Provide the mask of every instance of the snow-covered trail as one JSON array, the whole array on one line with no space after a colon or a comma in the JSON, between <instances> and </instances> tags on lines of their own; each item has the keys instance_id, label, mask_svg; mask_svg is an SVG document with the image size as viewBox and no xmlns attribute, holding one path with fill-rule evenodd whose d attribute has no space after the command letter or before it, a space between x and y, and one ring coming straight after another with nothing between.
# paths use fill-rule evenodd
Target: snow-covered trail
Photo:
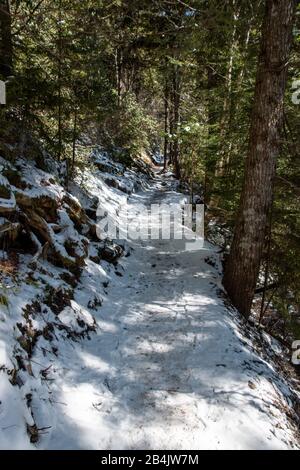
<instances>
[{"instance_id":1,"label":"snow-covered trail","mask_svg":"<svg viewBox=\"0 0 300 470\"><path fill-rule=\"evenodd\" d=\"M123 259L123 276L114 276L109 287L109 296L97 313L98 333L76 346L53 389L53 430L43 441L44 448L59 449L284 449L293 447L294 437L280 404L285 384L278 379L272 365L260 358L253 348L251 339L244 336L234 314L225 307L222 297L218 295L220 280L218 256L215 248L208 244L200 252L185 251L184 242L176 241L159 240L132 242L133 251L130 257ZM169 191L157 180L150 190L131 197L131 204L178 200L183 196Z\"/></svg>"}]
</instances>

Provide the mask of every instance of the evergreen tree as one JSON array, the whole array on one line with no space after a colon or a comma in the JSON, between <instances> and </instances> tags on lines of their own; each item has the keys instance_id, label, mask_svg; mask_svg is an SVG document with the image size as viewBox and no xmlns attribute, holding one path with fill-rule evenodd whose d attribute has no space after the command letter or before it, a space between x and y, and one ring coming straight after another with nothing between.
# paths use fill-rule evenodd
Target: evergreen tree
<instances>
[{"instance_id":1,"label":"evergreen tree","mask_svg":"<svg viewBox=\"0 0 300 470\"><path fill-rule=\"evenodd\" d=\"M280 148L280 133L283 122L283 105L287 76L289 55L292 42L292 30L294 22L295 0L280 0L276 2L267 0L262 36L253 107L252 111L248 153L246 161L245 178L235 232L230 254L226 267L224 278L224 284L235 306L247 317L250 313L261 262L268 219L273 197L273 182L275 174L276 162Z\"/></svg>"}]
</instances>

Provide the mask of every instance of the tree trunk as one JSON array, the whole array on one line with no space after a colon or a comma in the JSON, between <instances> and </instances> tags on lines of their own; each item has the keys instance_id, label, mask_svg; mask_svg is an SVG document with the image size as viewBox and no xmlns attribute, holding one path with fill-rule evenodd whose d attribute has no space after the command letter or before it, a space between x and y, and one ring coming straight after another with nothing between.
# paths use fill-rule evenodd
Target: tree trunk
<instances>
[{"instance_id":1,"label":"tree trunk","mask_svg":"<svg viewBox=\"0 0 300 470\"><path fill-rule=\"evenodd\" d=\"M169 106L168 102L169 98L168 81L166 78L166 82L164 94L164 134L165 132L164 139L164 170L167 170L168 164L168 152L169 140L168 133L169 113Z\"/></svg>"},{"instance_id":2,"label":"tree trunk","mask_svg":"<svg viewBox=\"0 0 300 470\"><path fill-rule=\"evenodd\" d=\"M0 0L0 77L7 79L12 73L12 67L13 61L12 57L13 53L12 41L11 26L11 18L9 0Z\"/></svg>"},{"instance_id":3,"label":"tree trunk","mask_svg":"<svg viewBox=\"0 0 300 470\"><path fill-rule=\"evenodd\" d=\"M179 179L180 177L179 151L179 139L178 132L179 134L180 116L180 101L181 97L180 90L180 71L178 65L175 65L174 69L173 78L173 107L174 111L173 122L173 130L174 134L173 147L173 156L172 154L174 167L176 177Z\"/></svg>"},{"instance_id":4,"label":"tree trunk","mask_svg":"<svg viewBox=\"0 0 300 470\"><path fill-rule=\"evenodd\" d=\"M223 283L233 303L245 317L249 317L256 284L259 272L267 225L267 221L272 201L273 185L277 157L279 152L280 132L283 120L283 102L287 76L288 60L292 39L292 31L296 0L266 0L266 5L256 83L249 138L249 145L245 168L245 176L240 205L231 251L226 265Z\"/></svg>"},{"instance_id":5,"label":"tree trunk","mask_svg":"<svg viewBox=\"0 0 300 470\"><path fill-rule=\"evenodd\" d=\"M72 166L71 173L73 179L75 172L76 148L76 144L77 132L77 119L78 109L75 105L74 113L73 130L72 149Z\"/></svg>"},{"instance_id":6,"label":"tree trunk","mask_svg":"<svg viewBox=\"0 0 300 470\"><path fill-rule=\"evenodd\" d=\"M57 157L60 162L62 155L62 0L59 1L58 28L58 153Z\"/></svg>"},{"instance_id":7,"label":"tree trunk","mask_svg":"<svg viewBox=\"0 0 300 470\"><path fill-rule=\"evenodd\" d=\"M116 55L116 71L117 91L117 102L118 108L120 108L122 99L122 55L121 46L117 48Z\"/></svg>"},{"instance_id":8,"label":"tree trunk","mask_svg":"<svg viewBox=\"0 0 300 470\"><path fill-rule=\"evenodd\" d=\"M215 177L223 177L224 175L226 165L228 156L228 149L226 149L226 135L228 131L230 124L231 106L232 98L232 89L233 73L236 49L237 49L237 34L238 22L240 15L240 7L237 7L235 0L233 0L232 4L233 10L233 25L230 48L228 68L226 82L226 89L223 107L223 113L220 128L220 152L221 158L217 165L215 173Z\"/></svg>"},{"instance_id":9,"label":"tree trunk","mask_svg":"<svg viewBox=\"0 0 300 470\"><path fill-rule=\"evenodd\" d=\"M232 92L234 64L236 59L235 55L237 48L237 37L238 21L240 17L240 5L236 4L236 0L232 0L231 4L232 10L232 17L233 23L231 37L228 66L226 80L226 86L221 123L220 124L220 139L219 150L220 158L216 165L214 177L214 181L224 177L226 168L229 160L231 149L231 143L227 144L226 138L231 124L232 100ZM221 199L220 194L213 194L209 203L209 207L218 207Z\"/></svg>"}]
</instances>

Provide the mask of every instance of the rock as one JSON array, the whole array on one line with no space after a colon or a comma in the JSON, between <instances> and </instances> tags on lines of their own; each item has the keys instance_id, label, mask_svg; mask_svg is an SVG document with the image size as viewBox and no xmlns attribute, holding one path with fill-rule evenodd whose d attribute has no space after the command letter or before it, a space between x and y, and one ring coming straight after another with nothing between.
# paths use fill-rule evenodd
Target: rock
<instances>
[{"instance_id":1,"label":"rock","mask_svg":"<svg viewBox=\"0 0 300 470\"><path fill-rule=\"evenodd\" d=\"M87 208L85 211L88 217L94 221L96 222L97 220L97 210L92 208Z\"/></svg>"},{"instance_id":2,"label":"rock","mask_svg":"<svg viewBox=\"0 0 300 470\"><path fill-rule=\"evenodd\" d=\"M118 188L119 184L118 180L112 177L106 177L104 180L107 185L111 187L119 189Z\"/></svg>"},{"instance_id":3,"label":"rock","mask_svg":"<svg viewBox=\"0 0 300 470\"><path fill-rule=\"evenodd\" d=\"M16 201L18 205L23 211L27 212L28 210L35 213L44 219L49 223L55 223L57 220L57 212L59 204L59 201L53 197L46 195L32 196L23 191L16 190L15 195Z\"/></svg>"},{"instance_id":4,"label":"rock","mask_svg":"<svg viewBox=\"0 0 300 470\"><path fill-rule=\"evenodd\" d=\"M94 163L95 165L101 172L111 174L117 174L117 168L114 166L108 161L107 162L105 161L95 160Z\"/></svg>"},{"instance_id":5,"label":"rock","mask_svg":"<svg viewBox=\"0 0 300 470\"><path fill-rule=\"evenodd\" d=\"M126 194L131 194L133 189L133 187L130 187L124 184L124 182L120 181L115 177L106 177L104 180L107 185L111 187L115 188L121 191Z\"/></svg>"},{"instance_id":6,"label":"rock","mask_svg":"<svg viewBox=\"0 0 300 470\"><path fill-rule=\"evenodd\" d=\"M251 381L249 379L248 384L249 388L253 389L253 390L257 388L255 384Z\"/></svg>"},{"instance_id":7,"label":"rock","mask_svg":"<svg viewBox=\"0 0 300 470\"><path fill-rule=\"evenodd\" d=\"M99 255L101 259L110 263L115 264L117 263L118 259L122 256L124 251L122 247L112 242L107 242L106 240L103 247L99 248Z\"/></svg>"},{"instance_id":8,"label":"rock","mask_svg":"<svg viewBox=\"0 0 300 470\"><path fill-rule=\"evenodd\" d=\"M88 224L87 232L86 234L90 240L97 242L99 242L98 229L97 225L93 223L89 223L91 224Z\"/></svg>"}]
</instances>

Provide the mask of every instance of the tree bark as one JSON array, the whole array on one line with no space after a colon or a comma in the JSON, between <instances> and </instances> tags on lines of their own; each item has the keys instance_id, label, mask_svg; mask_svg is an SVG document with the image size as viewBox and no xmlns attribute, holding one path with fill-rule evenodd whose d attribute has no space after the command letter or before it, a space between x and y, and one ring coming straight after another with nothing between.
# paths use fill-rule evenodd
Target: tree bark
<instances>
[{"instance_id":1,"label":"tree bark","mask_svg":"<svg viewBox=\"0 0 300 470\"><path fill-rule=\"evenodd\" d=\"M241 5L234 0L231 1L232 15L232 26L230 46L229 55L229 59L227 68L225 92L222 115L220 126L219 153L220 157L216 164L214 175L214 181L221 180L225 175L227 166L228 166L232 146L232 142L228 143L227 136L231 127L232 105L233 73L236 60L236 52L238 48L238 22L240 17ZM210 208L215 208L219 206L221 198L220 193L213 193L209 202Z\"/></svg>"},{"instance_id":2,"label":"tree bark","mask_svg":"<svg viewBox=\"0 0 300 470\"><path fill-rule=\"evenodd\" d=\"M292 30L296 4L296 0L266 0L266 4L256 82L254 102L252 110L248 152L245 167L245 175L238 216L231 251L226 265L223 283L233 303L245 317L249 317L260 266L266 232L267 221L272 201L273 183L280 141L280 132L283 121L283 104L287 75L289 54L292 41Z\"/></svg>"},{"instance_id":3,"label":"tree bark","mask_svg":"<svg viewBox=\"0 0 300 470\"><path fill-rule=\"evenodd\" d=\"M71 173L73 179L75 172L76 148L76 144L77 132L77 123L78 109L76 105L74 111L73 131L72 150L72 164Z\"/></svg>"},{"instance_id":4,"label":"tree bark","mask_svg":"<svg viewBox=\"0 0 300 470\"><path fill-rule=\"evenodd\" d=\"M166 81L164 93L164 145L164 170L167 170L168 164L168 155L169 139L168 135L169 111L169 105L168 103L169 97L168 80L166 77Z\"/></svg>"},{"instance_id":5,"label":"tree bark","mask_svg":"<svg viewBox=\"0 0 300 470\"><path fill-rule=\"evenodd\" d=\"M0 77L6 79L12 74L13 64L13 52L12 41L11 24L11 20L10 7L9 0L0 0Z\"/></svg>"},{"instance_id":6,"label":"tree bark","mask_svg":"<svg viewBox=\"0 0 300 470\"><path fill-rule=\"evenodd\" d=\"M173 118L173 134L174 132L172 151L173 153L172 158L174 166L175 174L178 179L180 179L180 175L179 152L179 139L178 132L179 134L180 116L180 98L181 100L180 71L178 65L175 64L173 74L173 113L174 111Z\"/></svg>"},{"instance_id":7,"label":"tree bark","mask_svg":"<svg viewBox=\"0 0 300 470\"><path fill-rule=\"evenodd\" d=\"M121 105L122 91L122 54L121 47L118 47L116 53L116 71L117 91L117 103L119 109Z\"/></svg>"},{"instance_id":8,"label":"tree bark","mask_svg":"<svg viewBox=\"0 0 300 470\"><path fill-rule=\"evenodd\" d=\"M58 153L57 157L60 162L62 155L62 0L59 0L58 25Z\"/></svg>"}]
</instances>

